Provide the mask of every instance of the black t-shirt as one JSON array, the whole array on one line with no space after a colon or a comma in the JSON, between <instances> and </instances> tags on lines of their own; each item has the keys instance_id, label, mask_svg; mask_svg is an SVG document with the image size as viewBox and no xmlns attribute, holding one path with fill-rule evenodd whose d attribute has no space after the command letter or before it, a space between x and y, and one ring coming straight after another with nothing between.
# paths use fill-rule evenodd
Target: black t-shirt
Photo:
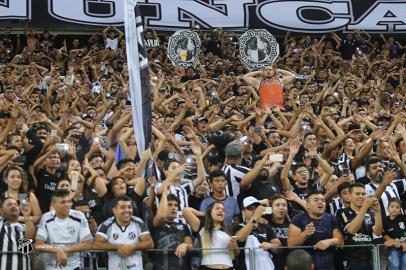
<instances>
[{"instance_id":1,"label":"black t-shirt","mask_svg":"<svg viewBox=\"0 0 406 270\"><path fill-rule=\"evenodd\" d=\"M277 238L273 232L272 227L268 224L258 224L258 226L254 228L250 234L258 239L259 243L267 242L271 242L271 240ZM238 257L238 261L239 269L241 270L245 270L247 269L245 263L245 252L242 251ZM235 232L236 233L244 227L244 224L241 223L236 227ZM241 247L245 247L246 242L238 242L238 245L241 249Z\"/></svg>"},{"instance_id":2,"label":"black t-shirt","mask_svg":"<svg viewBox=\"0 0 406 270\"><path fill-rule=\"evenodd\" d=\"M241 189L240 194L240 195L242 199L248 197L248 196L252 196L258 199L258 200L267 199L271 199L272 196L276 194L281 193L281 191L278 186L276 186L269 182L264 182L258 179L255 179L252 183L250 187L250 188L245 190Z\"/></svg>"},{"instance_id":3,"label":"black t-shirt","mask_svg":"<svg viewBox=\"0 0 406 270\"><path fill-rule=\"evenodd\" d=\"M309 179L308 187L304 188L301 188L297 186L295 181L291 181L292 191L296 193L299 197L300 199L305 200L306 200L308 193L315 190L321 191L321 188L318 182L319 181L310 181ZM305 210L300 205L295 202L291 201L289 201L289 213L290 217L293 217L299 213Z\"/></svg>"},{"instance_id":4,"label":"black t-shirt","mask_svg":"<svg viewBox=\"0 0 406 270\"><path fill-rule=\"evenodd\" d=\"M57 189L57 183L64 178L64 174L63 171L59 171L59 169L53 176L44 169L40 169L39 171L34 174L37 180L37 184L36 193L42 213L45 213L49 211L50 204L51 202L51 196L53 192Z\"/></svg>"},{"instance_id":5,"label":"black t-shirt","mask_svg":"<svg viewBox=\"0 0 406 270\"><path fill-rule=\"evenodd\" d=\"M158 227L150 226L151 234L155 244L155 249L170 249L175 250L179 244L183 243L184 236L191 236L191 232L185 224L179 221L175 221L170 223L165 223ZM174 253L174 251L168 251L163 254L160 252L151 254L154 259L154 270L187 270L188 268L186 263L187 261L187 257L177 257Z\"/></svg>"},{"instance_id":6,"label":"black t-shirt","mask_svg":"<svg viewBox=\"0 0 406 270\"><path fill-rule=\"evenodd\" d=\"M216 55L220 57L222 56L221 43L219 41L213 40L211 40L207 42L206 47L206 55L208 52L212 52L215 56Z\"/></svg>"},{"instance_id":7,"label":"black t-shirt","mask_svg":"<svg viewBox=\"0 0 406 270\"><path fill-rule=\"evenodd\" d=\"M16 36L11 34L12 35L2 35L0 38L2 42L4 47L11 49L14 48L17 40Z\"/></svg>"},{"instance_id":8,"label":"black t-shirt","mask_svg":"<svg viewBox=\"0 0 406 270\"><path fill-rule=\"evenodd\" d=\"M281 224L275 223L271 221L272 219L271 217L270 219L270 223L269 223L275 236L281 241L282 245L283 246L287 246L288 231L289 223L287 219L283 224ZM288 254L289 250L285 249L282 249L279 253L275 254L273 260L275 265L275 269L278 270L284 270L284 267L286 263L286 258Z\"/></svg>"},{"instance_id":9,"label":"black t-shirt","mask_svg":"<svg viewBox=\"0 0 406 270\"><path fill-rule=\"evenodd\" d=\"M345 245L368 245L373 244L373 228L375 221L375 217L373 211L368 210L365 215L364 220L359 230L352 236L347 230L347 226L354 220L357 215L355 211L350 208L342 208L338 209L336 215L339 226L344 236L344 241ZM355 248L347 248L343 249L343 256L348 260L347 264L355 261L357 264L360 263L370 264L371 257L371 252L370 248L362 248L359 247Z\"/></svg>"},{"instance_id":10,"label":"black t-shirt","mask_svg":"<svg viewBox=\"0 0 406 270\"><path fill-rule=\"evenodd\" d=\"M336 218L333 215L325 213L320 219L314 219L309 216L306 212L302 212L297 215L292 219L291 224L292 224L304 231L306 226L310 223L314 224L316 230L314 234L308 237L302 246L313 246L317 243L322 240L329 239L333 238L333 232L335 229L339 229ZM331 248L323 251L317 250L318 251L308 250L312 257L316 269L334 269L334 250Z\"/></svg>"},{"instance_id":11,"label":"black t-shirt","mask_svg":"<svg viewBox=\"0 0 406 270\"><path fill-rule=\"evenodd\" d=\"M391 220L389 217L385 217L383 221L383 226L384 232L383 234L388 236L395 240L401 241L402 242L406 242L406 216L402 215L398 215L395 219Z\"/></svg>"},{"instance_id":12,"label":"black t-shirt","mask_svg":"<svg viewBox=\"0 0 406 270\"><path fill-rule=\"evenodd\" d=\"M191 207L199 211L200 207L200 206L202 202L205 198L206 197L202 198L196 197L195 195L191 194L189 194L188 199L188 203L189 207Z\"/></svg>"},{"instance_id":13,"label":"black t-shirt","mask_svg":"<svg viewBox=\"0 0 406 270\"><path fill-rule=\"evenodd\" d=\"M355 54L357 45L358 45L356 39L353 39L350 41L343 39L341 43L341 47L340 48L342 55L343 60L350 60L352 59L352 55Z\"/></svg>"}]
</instances>

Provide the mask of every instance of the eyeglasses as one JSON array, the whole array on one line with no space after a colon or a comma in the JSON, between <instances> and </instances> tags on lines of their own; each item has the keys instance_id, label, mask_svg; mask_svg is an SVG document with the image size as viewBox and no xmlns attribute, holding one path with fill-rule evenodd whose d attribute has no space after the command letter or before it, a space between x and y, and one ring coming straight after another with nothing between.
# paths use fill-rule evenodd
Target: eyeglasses
<instances>
[{"instance_id":1,"label":"eyeglasses","mask_svg":"<svg viewBox=\"0 0 406 270\"><path fill-rule=\"evenodd\" d=\"M303 173L309 173L309 171L307 170L297 170L296 172L300 174Z\"/></svg>"}]
</instances>

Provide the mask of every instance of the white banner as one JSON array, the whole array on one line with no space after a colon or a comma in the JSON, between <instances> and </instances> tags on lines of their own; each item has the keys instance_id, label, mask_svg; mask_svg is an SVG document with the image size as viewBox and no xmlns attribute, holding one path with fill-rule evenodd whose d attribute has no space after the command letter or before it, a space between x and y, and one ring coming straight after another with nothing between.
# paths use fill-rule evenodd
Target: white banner
<instances>
[{"instance_id":1,"label":"white banner","mask_svg":"<svg viewBox=\"0 0 406 270\"><path fill-rule=\"evenodd\" d=\"M287 1L265 0L138 0L145 19L145 25L151 28L180 29L192 29L194 24L199 24L202 29L213 29L219 27L236 30L253 29L266 29L273 33L279 30L310 33L319 33L335 31L352 31L356 29L361 29L371 32L406 32L406 1L394 1L328 0ZM0 19L33 19L30 23L49 21L50 24L56 24L61 21L86 25L123 25L124 17L123 8L124 0L34 0L0 0ZM48 12L49 16L43 16L44 10Z\"/></svg>"}]
</instances>

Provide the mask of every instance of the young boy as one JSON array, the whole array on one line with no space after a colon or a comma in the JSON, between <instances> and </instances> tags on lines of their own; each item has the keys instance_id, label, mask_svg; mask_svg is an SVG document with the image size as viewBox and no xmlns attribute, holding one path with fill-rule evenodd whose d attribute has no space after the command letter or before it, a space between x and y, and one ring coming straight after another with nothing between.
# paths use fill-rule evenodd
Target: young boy
<instances>
[{"instance_id":1,"label":"young boy","mask_svg":"<svg viewBox=\"0 0 406 270\"><path fill-rule=\"evenodd\" d=\"M406 232L405 228L406 224L406 216L401 214L401 202L398 198L394 198L389 201L388 209L389 215L385 218L383 223L384 227L384 233L383 233L385 242L384 243L388 250L389 255L388 260L389 269L393 270L398 269L396 270L406 269Z\"/></svg>"}]
</instances>

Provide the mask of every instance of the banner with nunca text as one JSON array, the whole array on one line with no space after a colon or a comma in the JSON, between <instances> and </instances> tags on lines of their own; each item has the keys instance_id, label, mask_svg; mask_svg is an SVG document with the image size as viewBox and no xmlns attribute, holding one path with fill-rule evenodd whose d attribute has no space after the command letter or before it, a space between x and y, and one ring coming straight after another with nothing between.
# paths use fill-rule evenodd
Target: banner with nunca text
<instances>
[{"instance_id":1,"label":"banner with nunca text","mask_svg":"<svg viewBox=\"0 0 406 270\"><path fill-rule=\"evenodd\" d=\"M228 30L266 29L274 33L285 31L312 33L322 33L336 31L352 32L357 29L362 29L369 32L382 32L401 33L406 32L406 1L360 0L320 0L316 1L272 0L138 0L146 28L173 30L190 29L197 23L203 31L221 27ZM31 25L39 24L58 25L68 26L72 24L100 26L113 25L122 25L124 18L123 0L0 0L0 21L18 21L31 20Z\"/></svg>"}]
</instances>

